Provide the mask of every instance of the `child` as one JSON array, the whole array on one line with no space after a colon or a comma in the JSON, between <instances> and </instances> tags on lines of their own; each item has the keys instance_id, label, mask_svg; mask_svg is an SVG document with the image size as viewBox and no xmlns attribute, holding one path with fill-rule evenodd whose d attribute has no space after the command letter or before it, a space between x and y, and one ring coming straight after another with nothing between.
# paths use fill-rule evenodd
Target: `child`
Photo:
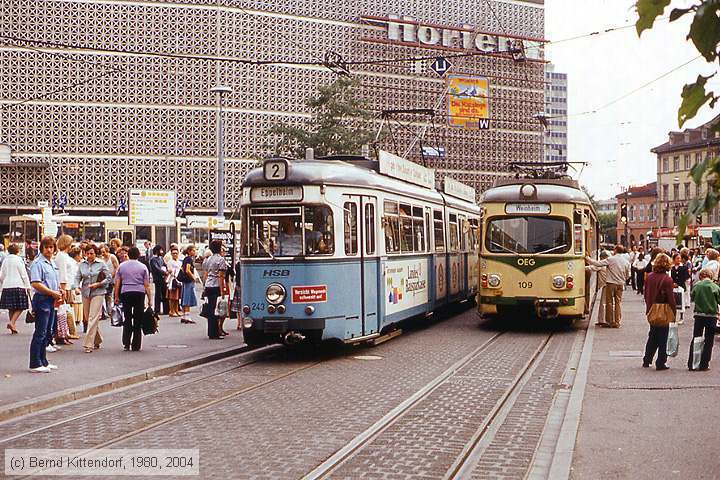
<instances>
[{"instance_id":1,"label":"child","mask_svg":"<svg viewBox=\"0 0 720 480\"><path fill-rule=\"evenodd\" d=\"M720 302L720 287L712 281L715 272L708 268L703 268L699 274L699 281L693 285L691 292L691 298L695 303L693 338L701 336L704 336L704 344L700 364L698 370L703 371L709 370L709 362L711 357L714 339L715 328L715 324L718 313L718 306ZM688 369L692 371L693 350L691 345L688 363Z\"/></svg>"}]
</instances>

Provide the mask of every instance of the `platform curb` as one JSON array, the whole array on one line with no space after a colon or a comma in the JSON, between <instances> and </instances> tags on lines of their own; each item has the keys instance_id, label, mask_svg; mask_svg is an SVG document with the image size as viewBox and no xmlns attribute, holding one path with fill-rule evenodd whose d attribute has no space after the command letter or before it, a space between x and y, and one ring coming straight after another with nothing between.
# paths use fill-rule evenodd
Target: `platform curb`
<instances>
[{"instance_id":1,"label":"platform curb","mask_svg":"<svg viewBox=\"0 0 720 480\"><path fill-rule=\"evenodd\" d=\"M58 393L45 395L34 399L14 403L0 409L0 422L50 408L67 403L132 385L155 378L169 375L178 371L226 358L250 350L249 346L243 345L228 348L218 351L198 355L182 361L160 365L152 368L133 372L77 387L69 388Z\"/></svg>"}]
</instances>

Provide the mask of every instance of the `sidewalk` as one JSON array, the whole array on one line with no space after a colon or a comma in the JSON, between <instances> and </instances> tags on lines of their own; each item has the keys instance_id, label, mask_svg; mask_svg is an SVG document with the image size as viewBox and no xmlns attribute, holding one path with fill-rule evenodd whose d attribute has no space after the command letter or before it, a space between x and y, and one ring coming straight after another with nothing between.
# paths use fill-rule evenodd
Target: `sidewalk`
<instances>
[{"instance_id":1,"label":"sidewalk","mask_svg":"<svg viewBox=\"0 0 720 480\"><path fill-rule=\"evenodd\" d=\"M592 317L590 328L595 328L592 356L573 461L572 478L636 479L675 478L711 479L720 476L717 468L720 463L720 354L716 341L709 372L690 372L686 367L693 322L690 309L686 310L685 324L679 326L680 348L677 357L668 359L669 371L655 371L654 364L648 369L642 368L642 358L648 330L642 297L629 288L624 291L622 329L596 328Z\"/></svg>"},{"instance_id":2,"label":"sidewalk","mask_svg":"<svg viewBox=\"0 0 720 480\"><path fill-rule=\"evenodd\" d=\"M7 312L3 310L0 316L0 420L36 409L40 406L51 406L60 401L70 401L76 398L137 382L155 375L165 374L189 363L196 364L226 356L238 350L244 345L241 332L236 330L236 319L226 319L225 330L231 334L223 340L209 340L207 336L207 321L196 314L192 315L197 324L181 324L179 318L160 316L159 333L144 337L141 352L127 352L123 350L121 338L122 328L112 327L108 320L102 321L100 326L104 341L101 349L88 354L83 352L82 341L82 325L78 326L81 339L75 340L73 345L62 346L62 350L54 353L48 353L48 360L60 368L48 374L36 374L28 371L29 348L34 326L24 323L24 313L17 322L19 333L11 336L5 326L7 319Z\"/></svg>"}]
</instances>

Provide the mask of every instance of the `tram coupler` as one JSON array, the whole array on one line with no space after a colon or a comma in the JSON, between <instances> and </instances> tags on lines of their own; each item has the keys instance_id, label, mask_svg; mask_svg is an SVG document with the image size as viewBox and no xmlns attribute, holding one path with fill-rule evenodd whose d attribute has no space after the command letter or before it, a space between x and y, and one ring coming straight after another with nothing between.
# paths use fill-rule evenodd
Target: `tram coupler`
<instances>
[{"instance_id":1,"label":"tram coupler","mask_svg":"<svg viewBox=\"0 0 720 480\"><path fill-rule=\"evenodd\" d=\"M307 338L305 336L299 333L292 331L290 331L283 336L283 343L286 345L294 345L301 342Z\"/></svg>"},{"instance_id":2,"label":"tram coupler","mask_svg":"<svg viewBox=\"0 0 720 480\"><path fill-rule=\"evenodd\" d=\"M560 305L560 301L556 299L538 299L535 303L535 308L537 316L543 319L553 319L558 317L558 308Z\"/></svg>"}]
</instances>

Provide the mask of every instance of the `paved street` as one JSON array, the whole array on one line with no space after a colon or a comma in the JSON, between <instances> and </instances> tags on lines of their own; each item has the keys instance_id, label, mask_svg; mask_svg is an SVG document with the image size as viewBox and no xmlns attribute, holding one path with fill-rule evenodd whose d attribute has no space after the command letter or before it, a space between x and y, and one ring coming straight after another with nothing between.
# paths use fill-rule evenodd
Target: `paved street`
<instances>
[{"instance_id":1,"label":"paved street","mask_svg":"<svg viewBox=\"0 0 720 480\"><path fill-rule=\"evenodd\" d=\"M567 422L567 400L585 341L587 321L570 328L550 328L524 323L482 322L471 308L443 321L408 328L400 337L377 347L348 347L328 344L318 351L272 346L214 362L0 424L0 448L76 448L100 445L112 448L200 448L201 477L250 478L454 478L549 478L561 429ZM705 374L687 372L684 367L690 325L681 326L681 352L668 373L642 369L633 351L642 350L646 330L639 297L627 296L624 324L622 330L594 329L590 368L571 473L572 478L653 478L671 471L671 478L717 478L706 467L715 464L711 447L693 453L692 438L716 438L718 423L711 414L718 386L717 369ZM656 441L671 432L672 441Z\"/></svg>"}]
</instances>

